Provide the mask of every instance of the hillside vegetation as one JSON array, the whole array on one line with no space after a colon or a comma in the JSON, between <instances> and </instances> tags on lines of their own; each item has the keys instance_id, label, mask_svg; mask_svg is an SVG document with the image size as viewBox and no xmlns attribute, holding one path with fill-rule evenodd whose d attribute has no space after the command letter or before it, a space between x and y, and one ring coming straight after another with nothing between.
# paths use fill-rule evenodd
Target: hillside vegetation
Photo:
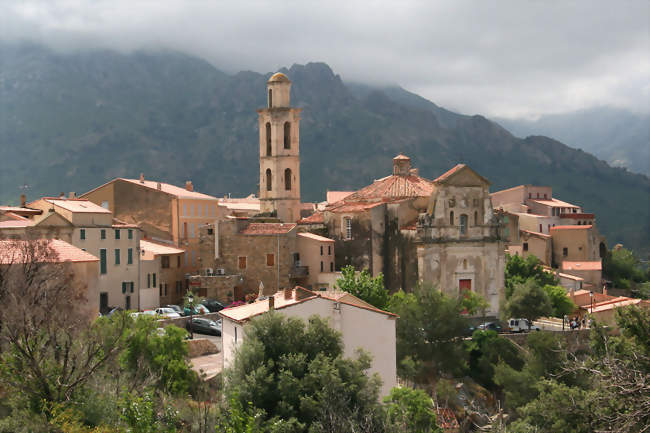
<instances>
[{"instance_id":1,"label":"hillside vegetation","mask_svg":"<svg viewBox=\"0 0 650 433\"><path fill-rule=\"evenodd\" d=\"M200 59L173 52L139 52L127 55L107 51L61 54L33 45L0 45L0 202L16 204L25 184L28 198L70 191L84 192L115 177L137 177L142 171L147 178L181 184L190 178L198 190L218 196L229 193L243 195L258 191L258 134L256 109L265 105L265 83L269 75L243 71L230 76ZM464 162L492 181L492 191L525 183L553 186L555 196L596 213L599 227L607 236L610 244L620 242L639 251L648 252L650 243L650 178L613 167L583 151L576 150L547 137L516 138L501 126L480 116L464 116L446 110L398 87L381 88L345 83L324 63L311 63L284 70L293 82L292 103L302 109L301 134L302 192L304 201L323 201L326 189L356 189L390 173L393 156L401 152L409 155L424 177L434 178L459 162Z\"/></svg>"}]
</instances>

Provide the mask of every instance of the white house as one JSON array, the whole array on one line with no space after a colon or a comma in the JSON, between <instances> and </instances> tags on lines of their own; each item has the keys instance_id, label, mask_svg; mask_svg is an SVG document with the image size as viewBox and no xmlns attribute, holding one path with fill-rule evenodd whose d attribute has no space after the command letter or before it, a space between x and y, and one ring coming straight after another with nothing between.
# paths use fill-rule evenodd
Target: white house
<instances>
[{"instance_id":1,"label":"white house","mask_svg":"<svg viewBox=\"0 0 650 433\"><path fill-rule=\"evenodd\" d=\"M223 310L219 313L222 318L222 347L224 368L229 367L234 360L235 351L245 338L244 327L247 321L272 309L279 311L289 317L297 317L306 320L314 314L328 320L330 326L342 334L345 357L354 357L358 348L367 351L373 358L369 374L378 373L382 381L381 396L387 395L396 384L396 315L376 308L348 293L331 291L316 292L297 287L293 289L285 289L266 299L249 304Z\"/></svg>"}]
</instances>

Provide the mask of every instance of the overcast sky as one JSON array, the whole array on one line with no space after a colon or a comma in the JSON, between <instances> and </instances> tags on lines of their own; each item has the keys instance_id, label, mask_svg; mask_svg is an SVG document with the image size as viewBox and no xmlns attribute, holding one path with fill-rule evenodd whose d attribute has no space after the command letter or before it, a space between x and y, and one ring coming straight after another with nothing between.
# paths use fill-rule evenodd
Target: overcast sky
<instances>
[{"instance_id":1,"label":"overcast sky","mask_svg":"<svg viewBox=\"0 0 650 433\"><path fill-rule=\"evenodd\" d=\"M611 105L644 112L650 111L650 1L565 1L467 1L451 0L366 2L344 1L205 1L159 0L153 1L119 0L14 1L0 0L0 40L26 39L46 43L58 49L110 48L124 51L152 47L169 48L201 56L228 73L248 69L260 72L270 72L282 66L313 61L326 61L344 80L381 84L397 84L447 108L467 114L481 113L488 116L527 117L605 105Z\"/></svg>"}]
</instances>

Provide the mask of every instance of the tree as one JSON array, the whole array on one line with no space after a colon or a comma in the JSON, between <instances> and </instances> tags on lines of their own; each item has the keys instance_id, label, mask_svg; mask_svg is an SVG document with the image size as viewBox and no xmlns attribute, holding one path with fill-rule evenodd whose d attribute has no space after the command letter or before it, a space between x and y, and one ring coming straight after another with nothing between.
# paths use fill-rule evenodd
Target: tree
<instances>
[{"instance_id":1,"label":"tree","mask_svg":"<svg viewBox=\"0 0 650 433\"><path fill-rule=\"evenodd\" d=\"M49 240L18 240L3 242L0 252L0 353L0 385L12 393L18 393L27 399L32 410L40 411L45 401L47 408L52 403L69 401L89 380L91 376L119 354L124 342L123 336L128 323L123 316L91 322L81 307L85 302L85 287L78 284L69 264L61 263Z\"/></svg>"},{"instance_id":2,"label":"tree","mask_svg":"<svg viewBox=\"0 0 650 433\"><path fill-rule=\"evenodd\" d=\"M552 316L561 318L574 312L578 308L568 296L565 289L561 286L547 285L543 286L543 289L549 298L552 306Z\"/></svg>"},{"instance_id":3,"label":"tree","mask_svg":"<svg viewBox=\"0 0 650 433\"><path fill-rule=\"evenodd\" d=\"M347 266L342 269L342 278L337 279L336 287L353 295L365 301L379 309L384 310L388 308L390 297L389 292L385 289L381 272L377 277L372 277L368 270L364 269L357 276L354 266Z\"/></svg>"},{"instance_id":4,"label":"tree","mask_svg":"<svg viewBox=\"0 0 650 433\"><path fill-rule=\"evenodd\" d=\"M529 255L525 259L517 255L507 255L506 260L505 274L506 300L512 295L515 285L523 283L529 279L534 279L540 287L547 285L557 285L558 282L553 273L545 271L541 263L537 257L533 255Z\"/></svg>"},{"instance_id":5,"label":"tree","mask_svg":"<svg viewBox=\"0 0 650 433\"><path fill-rule=\"evenodd\" d=\"M389 425L392 431L397 431L405 433L437 433L443 431L437 425L432 399L422 390L403 387L401 388L393 388L388 396L384 398Z\"/></svg>"},{"instance_id":6,"label":"tree","mask_svg":"<svg viewBox=\"0 0 650 433\"><path fill-rule=\"evenodd\" d=\"M357 359L344 359L342 342L340 334L328 326L326 321L313 315L307 323L297 318L287 318L275 312L271 312L249 322L245 327L246 339L236 352L233 367L226 371L226 395L228 399L237 399L240 408L246 408L248 415L263 414L266 426L273 426L274 431L306 432L308 428L319 432L342 431L375 431L382 418L378 402L380 381L377 376L369 377L366 373L370 366L370 357L361 353Z\"/></svg>"},{"instance_id":7,"label":"tree","mask_svg":"<svg viewBox=\"0 0 650 433\"><path fill-rule=\"evenodd\" d=\"M469 357L469 375L481 385L489 389L495 389L494 376L494 365L501 361L505 362L509 366L517 369L521 369L523 365L523 360L518 351L511 341L498 335L495 331L489 330L475 330L470 341L465 341L465 348Z\"/></svg>"},{"instance_id":8,"label":"tree","mask_svg":"<svg viewBox=\"0 0 650 433\"><path fill-rule=\"evenodd\" d=\"M398 368L402 367L402 360L410 359L409 365L417 364L418 376L424 377L429 371L438 374L443 371L460 373L465 367L462 340L469 326L467 317L461 314L464 309L463 299L448 297L433 286L423 286L415 288L412 293L398 292L391 297L390 310L401 316L396 328Z\"/></svg>"},{"instance_id":9,"label":"tree","mask_svg":"<svg viewBox=\"0 0 650 433\"><path fill-rule=\"evenodd\" d=\"M546 316L551 314L553 310L551 302L547 294L542 287L538 284L536 280L531 278L522 283L516 283L509 299L505 302L504 314L508 317L523 318L527 319L530 324L540 316Z\"/></svg>"},{"instance_id":10,"label":"tree","mask_svg":"<svg viewBox=\"0 0 650 433\"><path fill-rule=\"evenodd\" d=\"M633 289L637 289L637 286L650 280L650 269L644 269L640 261L631 250L624 248L615 248L607 253L603 261L603 273L605 277L611 280L616 288Z\"/></svg>"}]
</instances>

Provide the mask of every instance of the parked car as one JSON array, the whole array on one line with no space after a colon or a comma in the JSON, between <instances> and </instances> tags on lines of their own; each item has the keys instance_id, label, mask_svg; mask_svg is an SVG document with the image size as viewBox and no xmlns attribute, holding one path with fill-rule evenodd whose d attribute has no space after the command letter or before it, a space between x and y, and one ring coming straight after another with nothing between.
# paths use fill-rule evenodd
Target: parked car
<instances>
[{"instance_id":1,"label":"parked car","mask_svg":"<svg viewBox=\"0 0 650 433\"><path fill-rule=\"evenodd\" d=\"M210 313L210 311L208 308L201 304L195 304L193 309L193 313L191 314L197 315L201 315ZM190 316L190 311L189 307L185 306L183 311L183 315L186 316Z\"/></svg>"},{"instance_id":2,"label":"parked car","mask_svg":"<svg viewBox=\"0 0 650 433\"><path fill-rule=\"evenodd\" d=\"M152 310L145 310L140 314L144 316L149 316L156 317L157 315L156 311Z\"/></svg>"},{"instance_id":3,"label":"parked car","mask_svg":"<svg viewBox=\"0 0 650 433\"><path fill-rule=\"evenodd\" d=\"M128 314L134 319L136 319L143 313L139 312L132 312Z\"/></svg>"},{"instance_id":4,"label":"parked car","mask_svg":"<svg viewBox=\"0 0 650 433\"><path fill-rule=\"evenodd\" d=\"M186 327L189 332L190 328L194 332L213 335L221 336L221 320L215 321L209 319L197 317L187 322Z\"/></svg>"},{"instance_id":5,"label":"parked car","mask_svg":"<svg viewBox=\"0 0 650 433\"><path fill-rule=\"evenodd\" d=\"M160 307L155 310L155 313L162 317L163 318L178 318L182 316L178 313L173 310L175 309L164 307Z\"/></svg>"},{"instance_id":6,"label":"parked car","mask_svg":"<svg viewBox=\"0 0 650 433\"><path fill-rule=\"evenodd\" d=\"M540 331L540 328L535 325L530 323L527 319L520 318L516 319L511 317L508 322L508 326L512 332L521 332L536 331Z\"/></svg>"},{"instance_id":7,"label":"parked car","mask_svg":"<svg viewBox=\"0 0 650 433\"><path fill-rule=\"evenodd\" d=\"M486 330L492 330L498 333L502 332L502 328L498 322L487 322L480 324L477 329Z\"/></svg>"},{"instance_id":8,"label":"parked car","mask_svg":"<svg viewBox=\"0 0 650 433\"><path fill-rule=\"evenodd\" d=\"M226 306L224 305L218 301L213 299L205 299L200 303L204 306L211 312L217 312L221 310Z\"/></svg>"},{"instance_id":9,"label":"parked car","mask_svg":"<svg viewBox=\"0 0 650 433\"><path fill-rule=\"evenodd\" d=\"M180 315L183 315L183 310L180 306L176 305L166 305L163 307L167 308L170 308L174 310L174 311Z\"/></svg>"}]
</instances>

